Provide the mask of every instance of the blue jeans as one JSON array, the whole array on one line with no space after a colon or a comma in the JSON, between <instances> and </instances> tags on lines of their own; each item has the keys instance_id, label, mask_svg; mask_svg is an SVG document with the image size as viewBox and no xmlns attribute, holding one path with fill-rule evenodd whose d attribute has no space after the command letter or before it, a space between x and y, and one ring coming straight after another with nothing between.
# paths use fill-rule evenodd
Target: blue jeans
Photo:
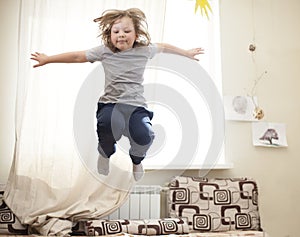
<instances>
[{"instance_id":1,"label":"blue jeans","mask_svg":"<svg viewBox=\"0 0 300 237\"><path fill-rule=\"evenodd\" d=\"M125 104L116 104L108 103L110 104L98 103L97 115L98 152L103 156L109 158L116 150L116 143L123 135L129 138L130 146L129 154L134 164L140 164L143 159L145 158L146 154L152 143L154 138L154 132L152 128L151 120L153 116L153 112L149 111L143 107L138 107Z\"/></svg>"}]
</instances>

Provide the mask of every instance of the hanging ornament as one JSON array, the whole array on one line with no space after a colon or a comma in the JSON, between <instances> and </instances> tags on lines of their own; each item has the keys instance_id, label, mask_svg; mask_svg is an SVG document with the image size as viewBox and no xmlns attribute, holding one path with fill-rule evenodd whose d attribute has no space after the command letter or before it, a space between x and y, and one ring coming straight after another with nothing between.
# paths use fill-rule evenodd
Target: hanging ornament
<instances>
[{"instance_id":1,"label":"hanging ornament","mask_svg":"<svg viewBox=\"0 0 300 237\"><path fill-rule=\"evenodd\" d=\"M261 120L264 116L264 111L260 108L258 106L256 107L255 108L253 112L253 115L255 119Z\"/></svg>"},{"instance_id":2,"label":"hanging ornament","mask_svg":"<svg viewBox=\"0 0 300 237\"><path fill-rule=\"evenodd\" d=\"M253 117L258 120L260 120L264 117L264 113L263 109L259 107L257 102L255 101L254 96L256 94L255 90L259 82L267 72L268 71L264 71L258 78L256 59L255 61L255 53L257 49L256 44L255 45L256 40L255 24L254 4L254 0L252 0L252 14L253 32L253 41L249 46L248 48L252 55L252 59L255 69L256 80L254 80L254 84L251 91L250 95L252 99L253 105L254 103Z\"/></svg>"},{"instance_id":3,"label":"hanging ornament","mask_svg":"<svg viewBox=\"0 0 300 237\"><path fill-rule=\"evenodd\" d=\"M209 19L208 13L208 9L212 14L212 10L210 5L208 1L209 0L196 0L195 7L195 14L197 11L199 7L200 9L202 17L205 12L206 17Z\"/></svg>"}]
</instances>

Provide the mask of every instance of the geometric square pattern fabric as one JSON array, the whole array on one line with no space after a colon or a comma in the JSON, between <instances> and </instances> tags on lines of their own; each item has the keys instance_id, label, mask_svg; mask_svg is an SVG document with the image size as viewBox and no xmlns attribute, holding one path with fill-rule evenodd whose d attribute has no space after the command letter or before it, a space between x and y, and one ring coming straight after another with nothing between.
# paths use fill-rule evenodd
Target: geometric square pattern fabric
<instances>
[{"instance_id":1,"label":"geometric square pattern fabric","mask_svg":"<svg viewBox=\"0 0 300 237\"><path fill-rule=\"evenodd\" d=\"M269 237L269 236L266 232L260 231L249 231L243 230L245 231L236 231L218 232L211 232L195 233L191 233L187 236L190 237Z\"/></svg>"},{"instance_id":2,"label":"geometric square pattern fabric","mask_svg":"<svg viewBox=\"0 0 300 237\"><path fill-rule=\"evenodd\" d=\"M5 185L0 184L0 234L3 235L27 235L28 233L27 226L22 225L19 220L5 203L3 200L3 196L5 187Z\"/></svg>"},{"instance_id":3,"label":"geometric square pattern fabric","mask_svg":"<svg viewBox=\"0 0 300 237\"><path fill-rule=\"evenodd\" d=\"M85 233L89 236L114 235L124 233L135 235L165 235L184 234L189 232L189 228L186 222L180 219L176 218L165 218L163 219L155 219L133 220L93 220L85 222Z\"/></svg>"},{"instance_id":4,"label":"geometric square pattern fabric","mask_svg":"<svg viewBox=\"0 0 300 237\"><path fill-rule=\"evenodd\" d=\"M237 230L254 230L261 231L258 203L258 189L257 184L252 178L228 178L212 179L197 177L175 176L169 184L168 205L169 217L186 219L189 226L190 231L205 232L221 232Z\"/></svg>"}]
</instances>

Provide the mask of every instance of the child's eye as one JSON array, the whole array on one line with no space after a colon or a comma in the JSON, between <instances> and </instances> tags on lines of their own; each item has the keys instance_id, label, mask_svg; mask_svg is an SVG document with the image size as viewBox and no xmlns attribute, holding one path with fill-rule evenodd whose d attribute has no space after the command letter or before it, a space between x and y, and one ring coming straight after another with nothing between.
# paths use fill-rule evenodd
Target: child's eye
<instances>
[{"instance_id":1,"label":"child's eye","mask_svg":"<svg viewBox=\"0 0 300 237\"><path fill-rule=\"evenodd\" d=\"M130 33L132 31L129 30L127 31L124 32L126 33Z\"/></svg>"},{"instance_id":2,"label":"child's eye","mask_svg":"<svg viewBox=\"0 0 300 237\"><path fill-rule=\"evenodd\" d=\"M120 32L118 31L113 31L113 33L115 33L116 34Z\"/></svg>"}]
</instances>

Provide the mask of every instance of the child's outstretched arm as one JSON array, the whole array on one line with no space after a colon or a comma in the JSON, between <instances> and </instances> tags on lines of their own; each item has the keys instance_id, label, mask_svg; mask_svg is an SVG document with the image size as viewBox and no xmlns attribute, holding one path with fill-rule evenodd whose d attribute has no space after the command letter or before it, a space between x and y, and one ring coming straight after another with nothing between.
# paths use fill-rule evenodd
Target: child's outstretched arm
<instances>
[{"instance_id":1,"label":"child's outstretched arm","mask_svg":"<svg viewBox=\"0 0 300 237\"><path fill-rule=\"evenodd\" d=\"M80 63L87 62L85 51L75 51L73 52L69 52L55 55L49 56L45 54L36 52L31 54L31 59L37 61L38 63L33 66L34 68L37 67L45 65L51 63Z\"/></svg>"},{"instance_id":2,"label":"child's outstretched arm","mask_svg":"<svg viewBox=\"0 0 300 237\"><path fill-rule=\"evenodd\" d=\"M157 43L158 47L161 52L177 54L180 55L185 56L192 59L199 61L195 56L200 54L204 54L204 49L202 48L195 48L187 50L179 48L175 46L169 44L163 43Z\"/></svg>"}]
</instances>

